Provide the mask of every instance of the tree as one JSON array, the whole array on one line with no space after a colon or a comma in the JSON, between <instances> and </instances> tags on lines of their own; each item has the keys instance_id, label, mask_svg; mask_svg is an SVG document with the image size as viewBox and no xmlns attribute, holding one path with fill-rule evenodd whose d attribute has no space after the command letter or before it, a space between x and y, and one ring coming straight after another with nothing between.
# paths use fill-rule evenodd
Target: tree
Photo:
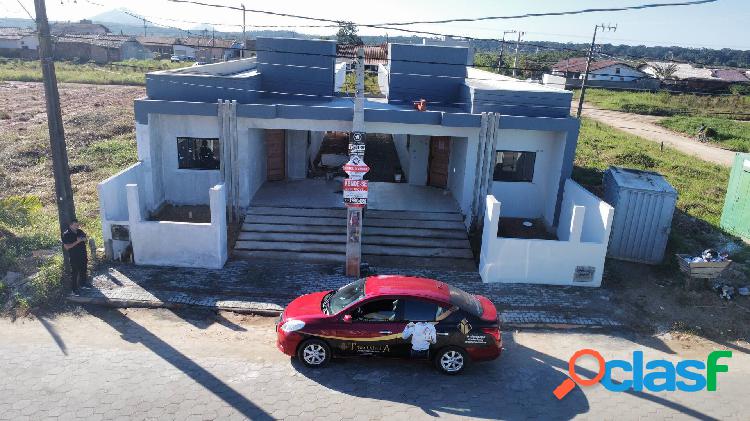
<instances>
[{"instance_id":1,"label":"tree","mask_svg":"<svg viewBox=\"0 0 750 421\"><path fill-rule=\"evenodd\" d=\"M679 67L675 63L671 63L659 64L654 63L652 66L654 70L655 75L660 79L664 80L665 79L671 79L677 71Z\"/></svg>"},{"instance_id":2,"label":"tree","mask_svg":"<svg viewBox=\"0 0 750 421\"><path fill-rule=\"evenodd\" d=\"M336 35L339 44L356 45L362 45L364 44L362 40L358 35L358 29L356 25L352 22L341 21L343 22L339 22L339 29Z\"/></svg>"}]
</instances>

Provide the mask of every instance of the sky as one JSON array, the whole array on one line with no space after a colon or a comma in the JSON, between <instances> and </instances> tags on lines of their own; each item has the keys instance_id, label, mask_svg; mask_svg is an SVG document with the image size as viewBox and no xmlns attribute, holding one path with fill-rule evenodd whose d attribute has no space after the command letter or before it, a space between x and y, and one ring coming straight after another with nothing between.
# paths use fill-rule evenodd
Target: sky
<instances>
[{"instance_id":1,"label":"sky","mask_svg":"<svg viewBox=\"0 0 750 421\"><path fill-rule=\"evenodd\" d=\"M750 0L719 0L714 3L692 6L620 12L602 12L568 16L544 17L464 23L413 25L411 29L484 38L502 38L503 31L514 30L525 32L522 39L530 41L544 40L566 42L589 42L595 24L617 24L617 31L600 33L596 41L603 43L638 45L675 45L687 47L750 49ZM244 0L247 8L371 24L452 18L468 18L486 16L500 16L591 8L631 6L647 3L670 3L678 0L485 0L470 1L450 0L386 0L368 1L346 0ZM117 8L126 8L155 22L188 29L198 25L172 21L179 20L240 25L242 21L242 12L175 3L163 0L46 0L49 20L80 20ZM247 13L248 30L255 25L303 25L316 23L302 20ZM19 5L19 1L34 15L34 0L0 0L0 17L29 17ZM364 35L410 35L392 30L361 28L360 33ZM335 31L331 28L292 28L287 29L314 34L329 35ZM243 0L203 0L205 2L239 6ZM240 26L217 26L216 30L241 31Z\"/></svg>"}]
</instances>

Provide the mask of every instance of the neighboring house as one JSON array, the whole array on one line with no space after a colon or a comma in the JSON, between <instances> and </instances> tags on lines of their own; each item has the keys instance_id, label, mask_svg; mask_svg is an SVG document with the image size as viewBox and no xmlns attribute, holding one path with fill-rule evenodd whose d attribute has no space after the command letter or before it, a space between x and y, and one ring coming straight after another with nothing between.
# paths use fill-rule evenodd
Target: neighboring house
<instances>
[{"instance_id":1,"label":"neighboring house","mask_svg":"<svg viewBox=\"0 0 750 421\"><path fill-rule=\"evenodd\" d=\"M587 83L588 87L614 87L628 89L658 89L659 80L651 80L650 76L625 62L613 60L591 61ZM582 56L558 61L552 68L552 76L558 76L566 78L566 89L576 88L580 86L586 70L587 58ZM546 80L558 84L558 79L548 78Z\"/></svg>"},{"instance_id":2,"label":"neighboring house","mask_svg":"<svg viewBox=\"0 0 750 421\"><path fill-rule=\"evenodd\" d=\"M177 39L172 47L174 55L193 58L198 61L202 62L211 63L239 58L242 47L242 42L240 41L216 38L196 37L185 38Z\"/></svg>"},{"instance_id":3,"label":"neighboring house","mask_svg":"<svg viewBox=\"0 0 750 421\"><path fill-rule=\"evenodd\" d=\"M34 30L25 28L13 28L5 27L0 29L0 49L19 50L23 49L36 50L38 47L38 36Z\"/></svg>"},{"instance_id":4,"label":"neighboring house","mask_svg":"<svg viewBox=\"0 0 750 421\"><path fill-rule=\"evenodd\" d=\"M354 71L353 63L357 56L357 51L360 46L339 44L338 43L336 51L335 92L341 92L346 79L346 74ZM365 68L366 75L372 75L379 76L381 68L388 64L388 44L381 44L379 45L365 45L361 46L364 50Z\"/></svg>"},{"instance_id":5,"label":"neighboring house","mask_svg":"<svg viewBox=\"0 0 750 421\"><path fill-rule=\"evenodd\" d=\"M27 59L36 59L38 56L38 36L33 30L25 28L0 28L0 57L18 58Z\"/></svg>"},{"instance_id":6,"label":"neighboring house","mask_svg":"<svg viewBox=\"0 0 750 421\"><path fill-rule=\"evenodd\" d=\"M619 82L630 82L646 76L645 74L627 63L621 61L609 60L604 60L600 61L592 61L589 70L589 80L605 80ZM578 57L558 61L552 68L552 74L569 78L575 78L582 79L586 69L587 57Z\"/></svg>"},{"instance_id":7,"label":"neighboring house","mask_svg":"<svg viewBox=\"0 0 750 421\"><path fill-rule=\"evenodd\" d=\"M55 59L60 60L92 61L100 64L131 59L138 60L152 58L152 53L144 47L132 36L114 35L68 35L55 37L54 54Z\"/></svg>"},{"instance_id":8,"label":"neighboring house","mask_svg":"<svg viewBox=\"0 0 750 421\"><path fill-rule=\"evenodd\" d=\"M379 45L365 45L361 46L364 50L365 68L366 71L377 72L379 65L388 64L388 48L387 44L381 44ZM358 49L360 46L338 44L336 52L336 64L347 63L347 70L352 70L352 64L356 58Z\"/></svg>"},{"instance_id":9,"label":"neighboring house","mask_svg":"<svg viewBox=\"0 0 750 421\"><path fill-rule=\"evenodd\" d=\"M682 63L650 61L639 66L639 70L657 78L659 74L658 69L661 68L673 67L671 75L662 82L664 86L670 89L678 90L702 92L722 92L727 90L731 84L749 81L747 77L742 71L733 69L715 69L700 67L696 67L691 64Z\"/></svg>"},{"instance_id":10,"label":"neighboring house","mask_svg":"<svg viewBox=\"0 0 750 421\"><path fill-rule=\"evenodd\" d=\"M345 261L346 215L342 202L339 154L346 156L346 143L352 128L354 101L334 95L336 45L335 41L258 38L256 58L149 73L146 78L146 97L135 101L135 124L139 162L99 184L100 209L105 247L109 256L119 256L131 249L135 264L221 268L228 258ZM390 44L381 87L389 96L364 100L364 128L377 142L368 145L369 184L370 195L362 235L363 261L373 263L386 261L476 271L467 232L475 227L483 229L479 272L485 282L520 282L600 286L614 209L571 180L580 122L569 115L572 92L528 83L466 66L469 50L464 48ZM227 215L245 215L243 225L228 226ZM425 98L428 109L418 112L412 102ZM184 209L185 219L175 218L175 209ZM190 221L203 208L204 219ZM238 241L228 244L228 229Z\"/></svg>"},{"instance_id":11,"label":"neighboring house","mask_svg":"<svg viewBox=\"0 0 750 421\"><path fill-rule=\"evenodd\" d=\"M176 41L176 37L144 36L139 36L135 38L142 46L155 54L155 56L163 58L169 58L173 53L173 46Z\"/></svg>"},{"instance_id":12,"label":"neighboring house","mask_svg":"<svg viewBox=\"0 0 750 421\"><path fill-rule=\"evenodd\" d=\"M50 31L52 35L104 35L110 33L110 30L104 25L92 23L90 20L84 20L77 22L54 22L50 24Z\"/></svg>"}]
</instances>

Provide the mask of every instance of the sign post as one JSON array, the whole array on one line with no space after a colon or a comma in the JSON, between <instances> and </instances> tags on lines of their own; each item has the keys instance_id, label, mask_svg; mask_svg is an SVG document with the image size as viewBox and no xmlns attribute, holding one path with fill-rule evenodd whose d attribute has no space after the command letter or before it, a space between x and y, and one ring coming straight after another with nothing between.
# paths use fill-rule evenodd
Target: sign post
<instances>
[{"instance_id":1,"label":"sign post","mask_svg":"<svg viewBox=\"0 0 750 421\"><path fill-rule=\"evenodd\" d=\"M357 51L356 72L356 82L352 131L350 136L349 151L350 158L343 168L350 177L344 181L344 202L347 209L346 271L346 275L352 277L360 277L361 255L362 211L367 202L368 183L362 178L369 171L369 167L364 163L365 145L364 118L364 50L361 46Z\"/></svg>"}]
</instances>

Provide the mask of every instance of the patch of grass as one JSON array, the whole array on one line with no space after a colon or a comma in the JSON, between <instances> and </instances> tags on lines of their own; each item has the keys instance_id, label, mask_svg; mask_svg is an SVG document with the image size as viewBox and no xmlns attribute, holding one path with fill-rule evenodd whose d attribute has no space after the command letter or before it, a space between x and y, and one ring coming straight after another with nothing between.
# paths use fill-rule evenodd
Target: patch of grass
<instances>
[{"instance_id":1,"label":"patch of grass","mask_svg":"<svg viewBox=\"0 0 750 421\"><path fill-rule=\"evenodd\" d=\"M38 197L34 196L11 196L0 200L0 274L8 270L19 269L19 260L27 256L34 250L52 248L57 242L57 225L53 216L45 212Z\"/></svg>"},{"instance_id":2,"label":"patch of grass","mask_svg":"<svg viewBox=\"0 0 750 421\"><path fill-rule=\"evenodd\" d=\"M587 89L585 101L598 108L640 114L660 116L686 115L703 116L713 116L741 120L750 120L750 95L700 95L685 93L674 93L665 91L653 92L641 92L619 91L603 89ZM580 91L576 91L574 97L578 98Z\"/></svg>"},{"instance_id":3,"label":"patch of grass","mask_svg":"<svg viewBox=\"0 0 750 421\"><path fill-rule=\"evenodd\" d=\"M40 269L38 273L30 282L32 294L31 299L31 304L35 306L44 304L50 302L61 295L63 291L63 278L64 264L62 255L58 254L49 259Z\"/></svg>"},{"instance_id":4,"label":"patch of grass","mask_svg":"<svg viewBox=\"0 0 750 421\"><path fill-rule=\"evenodd\" d=\"M137 158L136 142L132 135L128 134L91 144L80 152L78 156L78 160L87 164L87 165L100 171L105 171L109 173L118 171L136 162Z\"/></svg>"},{"instance_id":5,"label":"patch of grass","mask_svg":"<svg viewBox=\"0 0 750 421\"><path fill-rule=\"evenodd\" d=\"M703 124L711 130L709 141L717 143L720 146L738 152L750 152L750 122L732 120L724 118L707 117L673 116L660 121L657 124L678 132L684 133L690 136L696 136L701 125Z\"/></svg>"},{"instance_id":6,"label":"patch of grass","mask_svg":"<svg viewBox=\"0 0 750 421\"><path fill-rule=\"evenodd\" d=\"M144 60L140 61L133 61L117 62L107 65L99 65L91 63L80 64L60 61L54 63L58 82L65 82L91 84L145 85L145 73L150 71L177 68L189 66L193 63L171 63L167 61ZM42 80L41 64L37 61L7 60L0 60L0 81L13 81L38 82Z\"/></svg>"},{"instance_id":7,"label":"patch of grass","mask_svg":"<svg viewBox=\"0 0 750 421\"><path fill-rule=\"evenodd\" d=\"M632 168L655 171L663 175L678 191L679 195L670 238L670 249L668 253L681 252L694 253L709 247L718 247L730 237L723 235L719 226L730 169L703 161L670 148L665 148L661 152L659 145L588 119L584 119L581 128L573 177L577 181L595 191L601 191L602 173L611 165L621 165ZM732 255L741 257L750 253L750 248L744 245Z\"/></svg>"}]
</instances>

